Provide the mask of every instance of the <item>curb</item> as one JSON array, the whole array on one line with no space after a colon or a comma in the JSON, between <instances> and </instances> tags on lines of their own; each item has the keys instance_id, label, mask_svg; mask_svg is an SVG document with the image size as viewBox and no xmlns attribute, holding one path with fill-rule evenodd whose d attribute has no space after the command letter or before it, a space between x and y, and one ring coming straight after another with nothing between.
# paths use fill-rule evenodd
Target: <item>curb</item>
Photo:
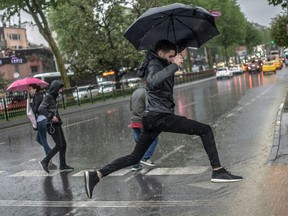
<instances>
[{"instance_id":1,"label":"curb","mask_svg":"<svg viewBox=\"0 0 288 216\"><path fill-rule=\"evenodd\" d=\"M280 143L281 131L282 116L283 112L284 103L281 103L281 104L277 113L275 127L274 131L274 135L273 142L270 154L268 158L268 163L272 165L277 158L279 150Z\"/></svg>"}]
</instances>

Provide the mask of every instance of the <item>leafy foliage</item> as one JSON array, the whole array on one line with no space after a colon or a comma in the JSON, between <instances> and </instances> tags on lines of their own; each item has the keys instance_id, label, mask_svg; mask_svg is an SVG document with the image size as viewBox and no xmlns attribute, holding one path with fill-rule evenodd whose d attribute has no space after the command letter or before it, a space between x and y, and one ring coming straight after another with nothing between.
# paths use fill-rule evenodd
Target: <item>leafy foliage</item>
<instances>
[{"instance_id":1,"label":"leafy foliage","mask_svg":"<svg viewBox=\"0 0 288 216\"><path fill-rule=\"evenodd\" d=\"M275 6L280 5L283 7L281 8L286 8L287 6L287 1L285 0L268 0L269 4L271 4Z\"/></svg>"},{"instance_id":2,"label":"leafy foliage","mask_svg":"<svg viewBox=\"0 0 288 216\"><path fill-rule=\"evenodd\" d=\"M4 89L7 85L7 80L4 79L4 76L2 72L0 70L0 91L3 90L4 90Z\"/></svg>"},{"instance_id":3,"label":"leafy foliage","mask_svg":"<svg viewBox=\"0 0 288 216\"><path fill-rule=\"evenodd\" d=\"M104 0L100 1L94 0L71 0L57 9L52 11L49 15L52 27L57 33L57 39L66 59L70 64L79 77L84 76L88 73L98 74L105 71L112 69L117 72L116 79L120 79L121 72L133 71L138 64L142 56L123 36L124 32L133 21L134 17L132 10L126 7L127 2L123 0L116 0L110 1Z\"/></svg>"},{"instance_id":4,"label":"leafy foliage","mask_svg":"<svg viewBox=\"0 0 288 216\"><path fill-rule=\"evenodd\" d=\"M286 46L287 48L288 42L288 30L287 26L288 20L288 15L279 15L272 21L271 30L271 35L275 42L278 46Z\"/></svg>"}]
</instances>

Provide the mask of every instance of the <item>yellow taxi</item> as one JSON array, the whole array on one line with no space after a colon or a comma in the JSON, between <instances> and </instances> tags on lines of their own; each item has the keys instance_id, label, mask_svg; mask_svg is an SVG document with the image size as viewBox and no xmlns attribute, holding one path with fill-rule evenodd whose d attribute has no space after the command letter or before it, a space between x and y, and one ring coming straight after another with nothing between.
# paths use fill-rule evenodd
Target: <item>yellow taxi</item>
<instances>
[{"instance_id":1,"label":"yellow taxi","mask_svg":"<svg viewBox=\"0 0 288 216\"><path fill-rule=\"evenodd\" d=\"M268 61L264 63L262 67L263 74L271 72L276 73L276 66L274 62L272 61Z\"/></svg>"},{"instance_id":2,"label":"yellow taxi","mask_svg":"<svg viewBox=\"0 0 288 216\"><path fill-rule=\"evenodd\" d=\"M276 60L271 60L270 62L274 63L276 67L277 70L280 70L282 67L282 65L278 59L274 59Z\"/></svg>"},{"instance_id":3,"label":"yellow taxi","mask_svg":"<svg viewBox=\"0 0 288 216\"><path fill-rule=\"evenodd\" d=\"M216 67L218 68L223 67L225 67L225 63L224 62L221 62L217 63Z\"/></svg>"},{"instance_id":4,"label":"yellow taxi","mask_svg":"<svg viewBox=\"0 0 288 216\"><path fill-rule=\"evenodd\" d=\"M243 72L247 72L248 68L248 65L245 63L241 63L241 67L243 71Z\"/></svg>"}]
</instances>

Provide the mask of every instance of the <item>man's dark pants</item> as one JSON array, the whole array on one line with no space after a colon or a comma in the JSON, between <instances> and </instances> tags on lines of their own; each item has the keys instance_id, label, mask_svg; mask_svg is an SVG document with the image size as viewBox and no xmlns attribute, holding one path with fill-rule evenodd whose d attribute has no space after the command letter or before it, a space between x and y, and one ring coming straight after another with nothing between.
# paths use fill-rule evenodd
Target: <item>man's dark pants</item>
<instances>
[{"instance_id":1,"label":"man's dark pants","mask_svg":"<svg viewBox=\"0 0 288 216\"><path fill-rule=\"evenodd\" d=\"M60 167L66 165L66 161L65 154L66 156L66 151L67 145L66 147L66 142L63 131L61 125L53 125L55 131L52 133L50 133L55 144L54 148L52 148L48 155L45 157L43 161L47 163L55 156L55 154L59 152ZM47 129L48 131L50 130L48 129Z\"/></svg>"},{"instance_id":2,"label":"man's dark pants","mask_svg":"<svg viewBox=\"0 0 288 216\"><path fill-rule=\"evenodd\" d=\"M138 142L135 147L131 154L117 159L111 163L99 170L103 176L106 176L113 172L118 170L138 163L155 138L162 132L168 132L185 134L192 135L196 135L200 136L203 143L204 148L207 154L211 164L212 168L221 167L216 146L212 130L210 126L187 118L182 116L178 116L173 114L166 113L144 112L143 119L143 125L144 131L140 136Z\"/></svg>"}]
</instances>

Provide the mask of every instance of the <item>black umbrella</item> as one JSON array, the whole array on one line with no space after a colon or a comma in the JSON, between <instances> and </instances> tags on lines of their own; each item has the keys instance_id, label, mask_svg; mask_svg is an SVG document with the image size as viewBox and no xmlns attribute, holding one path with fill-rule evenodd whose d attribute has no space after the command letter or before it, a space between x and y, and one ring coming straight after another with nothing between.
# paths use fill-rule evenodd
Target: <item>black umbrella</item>
<instances>
[{"instance_id":1,"label":"black umbrella","mask_svg":"<svg viewBox=\"0 0 288 216\"><path fill-rule=\"evenodd\" d=\"M177 3L166 5L166 6L151 8L144 13L128 28L124 34L124 37L138 50L153 50L155 45L159 40L166 39L176 44L180 50L186 47L196 47L198 48L210 39L219 34L219 32L215 24L215 20L212 14L203 8Z\"/></svg>"}]
</instances>

